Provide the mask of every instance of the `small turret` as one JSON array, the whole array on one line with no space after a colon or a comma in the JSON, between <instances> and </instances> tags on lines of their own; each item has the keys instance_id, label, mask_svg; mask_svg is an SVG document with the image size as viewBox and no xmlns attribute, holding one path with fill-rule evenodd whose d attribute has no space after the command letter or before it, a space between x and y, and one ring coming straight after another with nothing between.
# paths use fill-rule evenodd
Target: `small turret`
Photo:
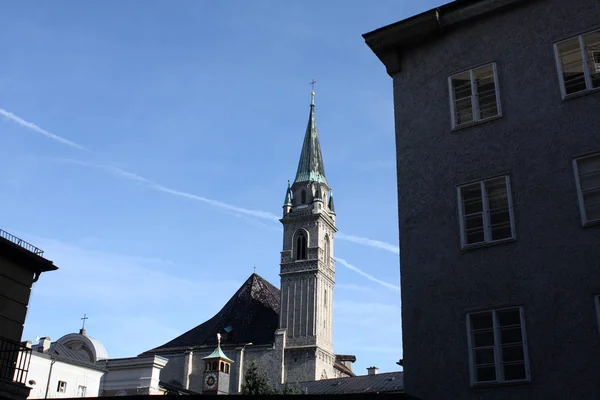
<instances>
[{"instance_id":1,"label":"small turret","mask_svg":"<svg viewBox=\"0 0 600 400\"><path fill-rule=\"evenodd\" d=\"M329 196L328 207L330 212L335 215L335 210L333 196L333 191L331 190L329 194Z\"/></svg>"},{"instance_id":2,"label":"small turret","mask_svg":"<svg viewBox=\"0 0 600 400\"><path fill-rule=\"evenodd\" d=\"M206 363L203 378L203 385L202 394L229 394L229 389L230 377L232 360L223 353L220 346L221 336L218 332L217 335L217 348L209 355L202 358Z\"/></svg>"},{"instance_id":3,"label":"small turret","mask_svg":"<svg viewBox=\"0 0 600 400\"><path fill-rule=\"evenodd\" d=\"M288 179L288 184L285 198L283 208L283 216L287 215L290 211L292 207L292 191L291 189L290 182Z\"/></svg>"},{"instance_id":4,"label":"small turret","mask_svg":"<svg viewBox=\"0 0 600 400\"><path fill-rule=\"evenodd\" d=\"M319 182L317 182L316 185L315 196L314 194L313 202L322 202L323 200L323 196L321 186Z\"/></svg>"}]
</instances>

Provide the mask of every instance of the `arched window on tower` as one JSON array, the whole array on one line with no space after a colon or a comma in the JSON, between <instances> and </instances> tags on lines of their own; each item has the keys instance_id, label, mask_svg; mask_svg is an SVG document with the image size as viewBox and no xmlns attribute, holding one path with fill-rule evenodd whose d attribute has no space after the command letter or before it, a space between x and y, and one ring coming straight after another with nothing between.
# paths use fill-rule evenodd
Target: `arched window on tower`
<instances>
[{"instance_id":1,"label":"arched window on tower","mask_svg":"<svg viewBox=\"0 0 600 400\"><path fill-rule=\"evenodd\" d=\"M301 204L306 204L306 191L303 189L301 192Z\"/></svg>"},{"instance_id":2,"label":"arched window on tower","mask_svg":"<svg viewBox=\"0 0 600 400\"><path fill-rule=\"evenodd\" d=\"M327 235L325 235L324 244L324 263L325 261L326 265L329 265L330 261L330 256L331 258L330 251L330 243L329 236Z\"/></svg>"},{"instance_id":3,"label":"arched window on tower","mask_svg":"<svg viewBox=\"0 0 600 400\"><path fill-rule=\"evenodd\" d=\"M296 260L303 260L307 258L307 236L305 231L301 230L296 233L295 238L295 250Z\"/></svg>"}]
</instances>

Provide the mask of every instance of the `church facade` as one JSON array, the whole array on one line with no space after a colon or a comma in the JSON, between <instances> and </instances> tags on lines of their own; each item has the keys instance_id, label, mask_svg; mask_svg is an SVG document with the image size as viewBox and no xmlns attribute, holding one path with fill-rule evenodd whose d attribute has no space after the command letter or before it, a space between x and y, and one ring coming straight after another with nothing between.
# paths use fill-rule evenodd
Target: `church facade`
<instances>
[{"instance_id":1,"label":"church facade","mask_svg":"<svg viewBox=\"0 0 600 400\"><path fill-rule=\"evenodd\" d=\"M280 289L253 273L220 311L212 318L165 344L142 354L141 356L157 355L169 360L161 372L160 380L172 386L199 393L216 390L220 393L240 393L245 371L251 361L265 374L274 385L354 376L351 367L356 358L351 355L338 355L334 353L332 334L333 318L333 293L335 281L334 238L336 231L336 216L331 188L326 179L315 116L314 92L312 92L309 117L295 180L288 184L283 207L283 247L281 254ZM215 347L224 356L215 363L205 361L216 353ZM215 365L221 365L224 370L217 374L211 373ZM226 377L224 382L218 382L220 376Z\"/></svg>"}]
</instances>

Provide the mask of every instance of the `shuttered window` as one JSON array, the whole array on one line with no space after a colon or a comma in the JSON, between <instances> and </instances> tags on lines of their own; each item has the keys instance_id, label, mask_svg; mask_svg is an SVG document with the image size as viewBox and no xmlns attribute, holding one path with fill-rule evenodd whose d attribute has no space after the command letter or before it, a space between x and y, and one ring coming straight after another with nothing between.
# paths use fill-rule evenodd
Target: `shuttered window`
<instances>
[{"instance_id":1,"label":"shuttered window","mask_svg":"<svg viewBox=\"0 0 600 400\"><path fill-rule=\"evenodd\" d=\"M555 52L561 90L563 98L576 94L600 88L600 30L597 30L565 40L555 44Z\"/></svg>"},{"instance_id":2,"label":"shuttered window","mask_svg":"<svg viewBox=\"0 0 600 400\"><path fill-rule=\"evenodd\" d=\"M580 158L574 160L574 169L582 222L584 226L593 224L600 223L600 153Z\"/></svg>"},{"instance_id":3,"label":"shuttered window","mask_svg":"<svg viewBox=\"0 0 600 400\"><path fill-rule=\"evenodd\" d=\"M467 184L458 187L458 194L461 240L462 248L509 240L515 238L513 213L510 192L510 181L508 175Z\"/></svg>"},{"instance_id":4,"label":"shuttered window","mask_svg":"<svg viewBox=\"0 0 600 400\"><path fill-rule=\"evenodd\" d=\"M499 99L496 66L495 64L490 64L456 74L449 78L449 85L452 113L452 127L454 128L466 125L474 122L483 121L501 115Z\"/></svg>"},{"instance_id":5,"label":"shuttered window","mask_svg":"<svg viewBox=\"0 0 600 400\"><path fill-rule=\"evenodd\" d=\"M521 307L507 308L467 314L467 322L468 338L470 353L471 381L472 385L491 383L496 383L526 381L530 379L523 311Z\"/></svg>"}]
</instances>

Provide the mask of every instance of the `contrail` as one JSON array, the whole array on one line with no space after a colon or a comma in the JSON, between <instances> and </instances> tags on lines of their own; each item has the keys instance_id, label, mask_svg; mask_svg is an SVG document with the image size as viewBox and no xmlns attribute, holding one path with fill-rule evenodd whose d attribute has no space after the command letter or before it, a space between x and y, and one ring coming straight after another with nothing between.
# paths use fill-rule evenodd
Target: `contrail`
<instances>
[{"instance_id":1,"label":"contrail","mask_svg":"<svg viewBox=\"0 0 600 400\"><path fill-rule=\"evenodd\" d=\"M267 220L274 222L279 221L280 217L270 212L243 208L232 205L216 200L186 192L176 190L155 182L134 173L113 166L90 163L72 160L63 160L65 161L90 167L99 168L109 172L117 176L144 184L153 189L159 191L180 197L199 201L212 206L237 213ZM32 130L60 143L91 153L93 152L83 146L57 135L51 133L31 122L26 121L10 112L0 108L0 114L6 118L15 122L21 126ZM341 232L337 234L337 238L347 241L399 254L399 247L392 244L372 239L348 235Z\"/></svg>"},{"instance_id":2,"label":"contrail","mask_svg":"<svg viewBox=\"0 0 600 400\"><path fill-rule=\"evenodd\" d=\"M6 118L15 122L21 126L28 128L45 136L53 140L66 145L85 151L89 152L89 150L82 146L69 140L57 135L51 133L45 130L33 123L26 121L12 113L0 108L0 114Z\"/></svg>"},{"instance_id":3,"label":"contrail","mask_svg":"<svg viewBox=\"0 0 600 400\"><path fill-rule=\"evenodd\" d=\"M341 232L339 232L336 237L336 238L363 245L388 251L399 255L399 251L400 251L399 247L389 243L367 238L348 235Z\"/></svg>"},{"instance_id":4,"label":"contrail","mask_svg":"<svg viewBox=\"0 0 600 400\"><path fill-rule=\"evenodd\" d=\"M114 175L130 180L144 184L155 190L176 196L202 202L213 206L240 214L273 221L279 221L279 217L272 213L264 211L247 209L235 206L216 200L170 188L133 173L114 166L91 163L84 162L73 160L62 160L72 163L105 170Z\"/></svg>"},{"instance_id":5,"label":"contrail","mask_svg":"<svg viewBox=\"0 0 600 400\"><path fill-rule=\"evenodd\" d=\"M344 259L338 257L334 257L335 260L340 263L347 268L361 275L370 280L388 288L393 290L400 291L399 287L384 281L380 280L356 267L354 265L350 264Z\"/></svg>"}]
</instances>

